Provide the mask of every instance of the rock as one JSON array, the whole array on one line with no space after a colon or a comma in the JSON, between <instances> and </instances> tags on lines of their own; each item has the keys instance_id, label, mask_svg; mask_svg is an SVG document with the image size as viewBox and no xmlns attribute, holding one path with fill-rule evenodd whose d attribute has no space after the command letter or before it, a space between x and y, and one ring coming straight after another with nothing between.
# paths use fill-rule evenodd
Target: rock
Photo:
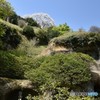
<instances>
[{"instance_id":1,"label":"rock","mask_svg":"<svg viewBox=\"0 0 100 100\"><path fill-rule=\"evenodd\" d=\"M72 49L68 48L68 49L63 46L58 46L53 43L50 43L46 49L42 51L40 55L38 56L46 56L59 53L69 53L73 52Z\"/></svg>"},{"instance_id":2,"label":"rock","mask_svg":"<svg viewBox=\"0 0 100 100\"><path fill-rule=\"evenodd\" d=\"M0 78L0 100L18 100L19 93L22 92L23 98L24 98L29 94L33 95L37 95L38 94L35 90L34 88L35 88L30 80L20 80L14 79L4 78Z\"/></svg>"},{"instance_id":3,"label":"rock","mask_svg":"<svg viewBox=\"0 0 100 100\"><path fill-rule=\"evenodd\" d=\"M26 17L32 18L42 27L40 28L52 27L50 26L55 26L54 21L48 14L44 13L34 13L36 14L28 15L24 16L24 18L28 18Z\"/></svg>"}]
</instances>

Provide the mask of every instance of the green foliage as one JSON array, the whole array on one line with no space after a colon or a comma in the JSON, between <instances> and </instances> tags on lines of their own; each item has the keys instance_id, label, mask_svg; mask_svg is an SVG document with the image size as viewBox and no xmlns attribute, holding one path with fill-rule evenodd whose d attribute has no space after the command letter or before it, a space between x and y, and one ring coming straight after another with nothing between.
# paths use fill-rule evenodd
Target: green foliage
<instances>
[{"instance_id":1,"label":"green foliage","mask_svg":"<svg viewBox=\"0 0 100 100\"><path fill-rule=\"evenodd\" d=\"M25 98L28 100L34 100L34 97L31 96L31 94L27 94L29 95Z\"/></svg>"},{"instance_id":2,"label":"green foliage","mask_svg":"<svg viewBox=\"0 0 100 100\"><path fill-rule=\"evenodd\" d=\"M23 36L24 34L27 38L28 39L33 39L34 36L35 38L34 29L30 26L26 26L25 28L24 26L23 32Z\"/></svg>"},{"instance_id":3,"label":"green foliage","mask_svg":"<svg viewBox=\"0 0 100 100\"><path fill-rule=\"evenodd\" d=\"M51 27L47 28L47 35L49 42L52 38L57 37L60 35L60 31L56 30L54 30L54 27Z\"/></svg>"},{"instance_id":4,"label":"green foliage","mask_svg":"<svg viewBox=\"0 0 100 100\"><path fill-rule=\"evenodd\" d=\"M58 87L57 89L56 87L56 91L59 92L55 94L53 98L53 99L60 100L67 100L67 99L69 96L68 88L64 87Z\"/></svg>"},{"instance_id":5,"label":"green foliage","mask_svg":"<svg viewBox=\"0 0 100 100\"><path fill-rule=\"evenodd\" d=\"M70 30L69 26L65 23L66 24L62 24L58 26L53 28L54 29L52 30L59 31L61 35L69 31L70 31Z\"/></svg>"},{"instance_id":6,"label":"green foliage","mask_svg":"<svg viewBox=\"0 0 100 100\"><path fill-rule=\"evenodd\" d=\"M16 13L14 11L13 14L10 16L9 21L9 22L13 24L18 25L18 17Z\"/></svg>"},{"instance_id":7,"label":"green foliage","mask_svg":"<svg viewBox=\"0 0 100 100\"><path fill-rule=\"evenodd\" d=\"M0 0L0 18L4 19L5 20L9 21L9 17L13 14L13 9L10 4L10 3L5 0Z\"/></svg>"},{"instance_id":8,"label":"green foliage","mask_svg":"<svg viewBox=\"0 0 100 100\"><path fill-rule=\"evenodd\" d=\"M17 30L9 27L3 24L0 24L3 31L3 33L0 37L1 43L2 41L2 45L1 49L7 50L8 49L16 48L21 41L21 36L19 36Z\"/></svg>"},{"instance_id":9,"label":"green foliage","mask_svg":"<svg viewBox=\"0 0 100 100\"><path fill-rule=\"evenodd\" d=\"M48 41L47 35L47 31L43 29L39 29L37 33L36 34L37 40L39 45L47 45L49 40Z\"/></svg>"},{"instance_id":10,"label":"green foliage","mask_svg":"<svg viewBox=\"0 0 100 100\"><path fill-rule=\"evenodd\" d=\"M31 18L26 18L25 20L27 21L29 26L31 26L40 27L38 23L37 25L37 22Z\"/></svg>"},{"instance_id":11,"label":"green foliage","mask_svg":"<svg viewBox=\"0 0 100 100\"><path fill-rule=\"evenodd\" d=\"M88 47L97 47L98 46L99 48L100 44L100 34L92 33L76 33L72 32L74 33L66 33L66 35L61 36L52 40L52 42L53 42L57 45L59 45L71 48L76 51L77 51L81 48Z\"/></svg>"},{"instance_id":12,"label":"green foliage","mask_svg":"<svg viewBox=\"0 0 100 100\"><path fill-rule=\"evenodd\" d=\"M38 42L39 45L47 45L52 38L57 37L60 35L60 32L56 30L53 30L53 27L49 27L51 28L40 29L39 28L37 32L35 32Z\"/></svg>"},{"instance_id":13,"label":"green foliage","mask_svg":"<svg viewBox=\"0 0 100 100\"><path fill-rule=\"evenodd\" d=\"M0 24L0 35L1 37L4 33L4 30L2 26L2 24Z\"/></svg>"},{"instance_id":14,"label":"green foliage","mask_svg":"<svg viewBox=\"0 0 100 100\"><path fill-rule=\"evenodd\" d=\"M0 51L0 77L14 78L18 79L19 78L23 78L24 76L24 72L22 67L20 66L22 66L18 59L17 58L17 57L10 53L6 51L4 52L5 51Z\"/></svg>"},{"instance_id":15,"label":"green foliage","mask_svg":"<svg viewBox=\"0 0 100 100\"><path fill-rule=\"evenodd\" d=\"M10 28L17 30L18 32L22 32L23 29L16 25L10 23L1 19L0 20L0 24L2 24Z\"/></svg>"},{"instance_id":16,"label":"green foliage","mask_svg":"<svg viewBox=\"0 0 100 100\"><path fill-rule=\"evenodd\" d=\"M89 56L81 53L73 53L71 54L58 54L51 56L42 57L34 59L33 62L33 66L29 67L31 68L25 72L25 77L33 81L33 85L34 83L36 87L37 85L37 91L39 91L39 93L43 92L42 97L44 96L43 94L47 91L48 93L48 91L52 93L52 100L67 100L69 97L69 100L70 100L73 98L69 96L69 91L72 90L79 91L83 90L87 91L86 87L87 83L91 80L91 75L89 67L90 67L91 62L95 64L93 59ZM40 95L36 97L36 100L40 100L38 99L41 98L41 96ZM75 97L77 100L79 99L78 98L78 97ZM90 98L88 97L83 97L86 98ZM91 99L86 99L89 100ZM34 96L33 98L35 98ZM82 100L80 99L79 100Z\"/></svg>"},{"instance_id":17,"label":"green foliage","mask_svg":"<svg viewBox=\"0 0 100 100\"><path fill-rule=\"evenodd\" d=\"M34 67L29 70L25 73L25 77L26 77L31 80L38 86L42 86L41 85L44 87L44 91L46 88L47 90L49 89L53 89L60 86L61 87L65 86L71 89L77 89L77 87L78 87L80 83L81 85L88 82L91 78L90 69L89 71L90 62L93 62L93 59L90 57L86 55L78 53L74 53L70 54L66 54L68 55L60 54L52 56L45 57L41 59L40 58L36 60L33 64Z\"/></svg>"}]
</instances>

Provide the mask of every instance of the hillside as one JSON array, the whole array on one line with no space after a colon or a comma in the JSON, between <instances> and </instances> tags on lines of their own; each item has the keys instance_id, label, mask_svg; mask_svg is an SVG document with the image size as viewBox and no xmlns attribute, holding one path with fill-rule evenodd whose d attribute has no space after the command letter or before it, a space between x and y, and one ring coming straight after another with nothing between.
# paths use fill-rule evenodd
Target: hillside
<instances>
[{"instance_id":1,"label":"hillside","mask_svg":"<svg viewBox=\"0 0 100 100\"><path fill-rule=\"evenodd\" d=\"M22 31L23 29L16 25L10 23L1 19L0 20L0 24L3 24L11 28L18 30L18 31Z\"/></svg>"},{"instance_id":2,"label":"hillside","mask_svg":"<svg viewBox=\"0 0 100 100\"><path fill-rule=\"evenodd\" d=\"M47 77L51 77L46 74L47 73L43 71L47 71L48 69L49 68L45 69L44 70L45 66L48 66L50 69L51 70L53 70L52 68L58 63L62 63L61 62L70 64L72 63L76 63L72 65L65 65L68 66L73 66L73 67L81 65L80 66L80 67L85 66L90 66L90 72L94 73L93 74L93 75L88 81L91 79L93 79L90 81L94 81L96 85L99 77L100 76L95 76L95 74L99 75L100 71L97 69L99 69L99 65L96 65L96 62L91 60L93 60L93 59L87 55L85 55L81 54L82 59L82 63L81 60L81 58L78 58L80 54L78 52L80 52L88 54L94 58L95 58L94 56L98 55L99 51L94 51L94 49L97 50L95 47L99 48L100 38L100 34L91 33L67 32L63 35L61 35L50 40L48 46L39 45L35 46L34 43L35 42L36 42L35 38L31 40L29 40L22 34L23 30L23 29L16 25L14 25L5 21L1 20L0 19L0 24L8 27L12 29L10 30L14 29L17 30L18 34L24 40L20 41L19 46L14 49L10 48L9 47L9 51L0 51L0 62L2 62L0 66L1 70L1 72L0 76L3 77L9 78L11 79L10 82L13 81L15 81L19 79L24 79L23 82L26 78L35 84L38 82L40 82L38 83L40 86L44 83L41 83L43 81L47 85L46 80L45 78ZM38 34L39 31L44 29L34 28L36 27L32 28L35 29L35 34ZM70 60L67 62L62 60L65 59L64 56L62 53L66 54L67 57L65 58ZM58 76L57 74L58 73L59 73L60 69L56 70L55 69L54 72L52 74L54 73ZM85 65L85 61L89 63L91 64L89 65ZM27 85L27 89L29 88L29 91L31 91L32 87L30 88ZM42 76L45 76L44 79L43 78L39 78ZM50 78L50 80L48 81L52 82L52 78ZM37 90L38 85L34 85L37 87L35 87ZM50 56L44 57L41 56L45 56L48 55ZM53 63L53 65L52 67L49 67L51 65ZM32 74L35 70L36 73ZM72 53L74 52L77 52L76 54ZM81 64L84 62L84 63L82 66ZM9 94L10 92L12 90L9 90ZM50 55L54 55L53 57L51 56ZM69 72L66 69L67 73ZM58 71L56 74L55 70L56 71ZM78 63L77 61L76 59L78 59ZM58 68L60 68L61 64ZM78 67L78 71L80 70ZM38 73L39 71L39 75L38 77ZM21 86L19 87L23 87L23 88L25 87ZM50 59L53 59L53 61L51 60ZM44 67L43 69L40 68ZM65 73L60 72L63 74ZM8 82L7 80L6 83L7 81L6 85ZM56 58L54 58L55 55ZM80 69L83 70L83 69L84 68ZM77 71L73 72L76 73L76 72ZM59 81L61 81L59 78ZM56 79L55 83L57 81ZM63 57L59 57L62 56L63 56ZM98 58L100 57L95 57ZM45 60L47 60L48 58L48 61ZM45 75L43 74L44 73L45 73ZM83 86L84 87L85 83ZM14 89L12 86L11 87ZM73 57L73 61L72 59ZM50 63L50 65L48 64ZM9 68L8 66L9 64ZM13 64L13 68L12 66ZM42 70L43 72L42 74ZM49 74L51 75L51 73ZM3 80L5 81L5 79ZM45 81L42 80L44 80L45 79ZM85 81L84 79L83 81ZM8 86L7 88L9 88ZM76 87L75 89L77 89ZM27 91L26 89L25 91ZM68 54L68 57L67 55ZM77 58L74 58L75 57ZM56 61L57 60L59 61ZM54 61L54 64L53 62ZM46 63L47 62L49 63ZM32 70L29 70L30 69ZM16 88L16 85L15 86ZM10 94L9 95L10 97ZM51 61L51 63L50 62Z\"/></svg>"},{"instance_id":3,"label":"hillside","mask_svg":"<svg viewBox=\"0 0 100 100\"><path fill-rule=\"evenodd\" d=\"M56 26L55 27L54 22L50 16L46 14L43 15L39 14L35 15L33 14L30 19L30 17L26 18L22 18L22 17L16 14L9 3L4 0L0 0L1 4L0 5L0 100L95 100L99 100L100 98L100 33L95 32L77 31L72 31L72 29L66 23ZM81 92L84 91L87 93L91 93L92 90L96 93L95 96L82 95L76 96L72 96L71 92L72 90L77 93L77 92ZM40 24L34 20L33 17L38 20L42 23L42 25L38 25ZM8 7L7 9L10 13L6 12L6 7Z\"/></svg>"}]
</instances>

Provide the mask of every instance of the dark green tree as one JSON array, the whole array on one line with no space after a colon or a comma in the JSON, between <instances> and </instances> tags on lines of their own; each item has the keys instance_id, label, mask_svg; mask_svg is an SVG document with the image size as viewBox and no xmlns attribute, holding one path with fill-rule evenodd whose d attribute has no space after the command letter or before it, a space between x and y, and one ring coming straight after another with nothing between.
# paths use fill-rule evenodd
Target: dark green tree
<instances>
[{"instance_id":1,"label":"dark green tree","mask_svg":"<svg viewBox=\"0 0 100 100\"><path fill-rule=\"evenodd\" d=\"M27 38L28 39L34 39L32 38L36 36L35 35L33 27L29 26L25 26L27 27L24 27L23 32L23 36L24 34Z\"/></svg>"},{"instance_id":2,"label":"dark green tree","mask_svg":"<svg viewBox=\"0 0 100 100\"><path fill-rule=\"evenodd\" d=\"M19 45L21 41L21 37L18 33L17 30L7 26L8 25L0 24L1 26L2 31L0 32L2 32L0 36L0 38L2 45L2 49L5 50L16 48L18 45L18 43Z\"/></svg>"},{"instance_id":3,"label":"dark green tree","mask_svg":"<svg viewBox=\"0 0 100 100\"><path fill-rule=\"evenodd\" d=\"M61 35L69 31L70 31L70 27L65 23L66 24L60 24L60 25L53 28L53 30L58 31L59 31Z\"/></svg>"},{"instance_id":4,"label":"dark green tree","mask_svg":"<svg viewBox=\"0 0 100 100\"><path fill-rule=\"evenodd\" d=\"M13 14L10 16L9 21L9 22L13 24L18 25L18 21L19 17L14 11Z\"/></svg>"},{"instance_id":5,"label":"dark green tree","mask_svg":"<svg viewBox=\"0 0 100 100\"><path fill-rule=\"evenodd\" d=\"M38 27L40 27L38 23L37 25L37 22L31 18L27 18L25 19L28 23L28 25Z\"/></svg>"}]
</instances>

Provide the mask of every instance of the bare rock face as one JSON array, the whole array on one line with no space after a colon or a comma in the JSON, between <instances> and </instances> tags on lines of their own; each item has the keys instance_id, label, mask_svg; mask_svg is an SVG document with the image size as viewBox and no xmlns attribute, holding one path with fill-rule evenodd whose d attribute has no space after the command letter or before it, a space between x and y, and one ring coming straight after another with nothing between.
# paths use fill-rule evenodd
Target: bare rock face
<instances>
[{"instance_id":1,"label":"bare rock face","mask_svg":"<svg viewBox=\"0 0 100 100\"><path fill-rule=\"evenodd\" d=\"M55 26L54 21L48 14L44 13L36 13L31 15L27 15L24 17L28 18L26 17L32 18L42 27L40 28L52 27L50 26Z\"/></svg>"}]
</instances>

